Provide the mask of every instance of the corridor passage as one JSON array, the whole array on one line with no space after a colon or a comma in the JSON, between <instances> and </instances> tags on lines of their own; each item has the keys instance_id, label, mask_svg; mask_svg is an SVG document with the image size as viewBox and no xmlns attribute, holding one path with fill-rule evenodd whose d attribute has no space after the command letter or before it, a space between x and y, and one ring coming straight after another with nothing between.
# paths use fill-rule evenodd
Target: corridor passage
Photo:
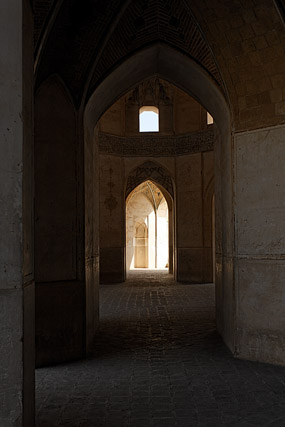
<instances>
[{"instance_id":1,"label":"corridor passage","mask_svg":"<svg viewBox=\"0 0 285 427\"><path fill-rule=\"evenodd\" d=\"M214 285L191 285L175 283L166 272L143 272L131 271L127 283L100 286L101 326L93 354L87 360L36 370L37 396L37 427L194 427L248 427L259 426L281 427L285 425L285 368L234 359L215 331Z\"/></svg>"}]
</instances>

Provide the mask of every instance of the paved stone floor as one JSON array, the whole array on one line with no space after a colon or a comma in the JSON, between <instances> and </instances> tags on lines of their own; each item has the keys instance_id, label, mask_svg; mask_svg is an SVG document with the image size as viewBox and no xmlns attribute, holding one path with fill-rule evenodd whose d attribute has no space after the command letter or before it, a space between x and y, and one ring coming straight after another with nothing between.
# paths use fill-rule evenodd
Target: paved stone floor
<instances>
[{"instance_id":1,"label":"paved stone floor","mask_svg":"<svg viewBox=\"0 0 285 427\"><path fill-rule=\"evenodd\" d=\"M214 427L218 426L241 427L259 426L285 427L285 368L234 359L215 331L214 310L214 285L190 285L174 283L169 275L150 271L144 274L140 272L132 272L125 284L101 286L101 327L92 356L85 360L49 368L40 369L36 371L37 394L37 427L101 427Z\"/></svg>"}]
</instances>

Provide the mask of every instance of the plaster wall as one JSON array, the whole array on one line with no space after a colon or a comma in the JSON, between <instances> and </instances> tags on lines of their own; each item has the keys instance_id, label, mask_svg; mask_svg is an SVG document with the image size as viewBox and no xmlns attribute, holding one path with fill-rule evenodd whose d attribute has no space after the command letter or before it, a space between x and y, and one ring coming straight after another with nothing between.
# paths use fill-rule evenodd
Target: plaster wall
<instances>
[{"instance_id":1,"label":"plaster wall","mask_svg":"<svg viewBox=\"0 0 285 427\"><path fill-rule=\"evenodd\" d=\"M33 254L33 141L32 135L33 123L33 76L32 36L33 22L30 1L2 0L0 8L0 87L1 92L0 111L0 128L1 132L0 151L0 189L1 199L0 222L0 371L0 427L20 426L29 427L34 426L34 277Z\"/></svg>"},{"instance_id":2,"label":"plaster wall","mask_svg":"<svg viewBox=\"0 0 285 427\"><path fill-rule=\"evenodd\" d=\"M206 129L207 127L207 113L205 109L195 99L191 97L186 93L177 88L176 88L175 92L174 113L174 130L175 134L179 135Z\"/></svg>"},{"instance_id":3,"label":"plaster wall","mask_svg":"<svg viewBox=\"0 0 285 427\"><path fill-rule=\"evenodd\" d=\"M177 199L176 219L177 235L177 279L180 281L185 281L193 283L208 283L213 281L212 268L212 212L211 201L214 190L213 184L214 174L214 157L213 152L200 153L193 154L176 158L176 177Z\"/></svg>"},{"instance_id":4,"label":"plaster wall","mask_svg":"<svg viewBox=\"0 0 285 427\"><path fill-rule=\"evenodd\" d=\"M119 136L135 136L139 135L139 109L142 105L157 106L159 109L159 135L181 135L193 132L207 129L207 111L194 98L172 84L160 78L159 81L163 86L163 92L160 96L145 94L138 95L146 88L141 87L144 83L136 87L135 91L130 91L113 104L101 117L99 123L99 130L102 132ZM151 86L155 86L157 79L154 78L149 80ZM155 93L155 87L151 88ZM167 99L163 99L163 94Z\"/></svg>"},{"instance_id":5,"label":"plaster wall","mask_svg":"<svg viewBox=\"0 0 285 427\"><path fill-rule=\"evenodd\" d=\"M236 270L235 275L237 295L237 332L236 353L240 357L274 363L284 363L285 357L285 339L284 335L285 323L285 295L284 291L285 277L285 189L284 185L285 179L284 169L285 147L284 139L285 125L276 127L236 134L235 138L236 188L235 214L236 244Z\"/></svg>"},{"instance_id":6,"label":"plaster wall","mask_svg":"<svg viewBox=\"0 0 285 427\"><path fill-rule=\"evenodd\" d=\"M137 122L137 118L133 119L126 110L126 102L125 97L122 97L116 102L104 113L99 122L99 129L100 131L120 136L124 136L125 134L126 121L135 121L135 127Z\"/></svg>"}]
</instances>

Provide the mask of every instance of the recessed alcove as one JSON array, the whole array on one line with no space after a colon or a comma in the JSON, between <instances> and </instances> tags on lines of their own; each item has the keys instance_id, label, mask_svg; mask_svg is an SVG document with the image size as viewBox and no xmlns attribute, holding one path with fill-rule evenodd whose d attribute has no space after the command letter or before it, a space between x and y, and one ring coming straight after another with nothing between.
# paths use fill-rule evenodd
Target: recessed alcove
<instances>
[{"instance_id":1,"label":"recessed alcove","mask_svg":"<svg viewBox=\"0 0 285 427\"><path fill-rule=\"evenodd\" d=\"M100 165L100 275L102 283L117 282L124 281L128 270L138 268L168 268L178 280L193 283L213 282L213 268L212 197L214 193L214 149L215 129L207 125L207 111L192 97L179 88L164 79L154 77L140 83L115 102L100 119L98 125L98 134ZM162 235L160 249L158 246L159 236L155 236L155 229L159 227L156 216L159 212L153 206L153 199L147 200L146 190L161 192L165 190L168 194L166 201L168 212L168 224L164 233L167 237ZM154 127L142 132L138 118L144 113L150 113L159 116L159 132L154 132ZM169 259L159 263L159 253L163 247L169 254ZM136 213L130 213L134 206L138 207ZM139 251L141 259L137 261ZM159 183L159 190L154 188ZM141 235L136 235L136 229Z\"/></svg>"}]
</instances>

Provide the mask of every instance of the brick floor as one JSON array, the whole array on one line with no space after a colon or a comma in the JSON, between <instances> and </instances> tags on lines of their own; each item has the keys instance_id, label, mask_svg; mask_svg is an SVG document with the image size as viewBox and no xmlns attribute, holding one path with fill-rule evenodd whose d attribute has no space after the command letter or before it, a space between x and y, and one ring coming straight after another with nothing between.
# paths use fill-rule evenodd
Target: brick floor
<instances>
[{"instance_id":1,"label":"brick floor","mask_svg":"<svg viewBox=\"0 0 285 427\"><path fill-rule=\"evenodd\" d=\"M166 273L146 272L132 272L127 283L101 286L100 292L101 304L101 327L92 356L85 360L49 368L40 369L36 371L37 394L37 427L181 427L213 427L218 426L241 427L265 426L276 427L285 426L285 368L234 359L215 331L214 285L196 285L176 284Z\"/></svg>"}]
</instances>

